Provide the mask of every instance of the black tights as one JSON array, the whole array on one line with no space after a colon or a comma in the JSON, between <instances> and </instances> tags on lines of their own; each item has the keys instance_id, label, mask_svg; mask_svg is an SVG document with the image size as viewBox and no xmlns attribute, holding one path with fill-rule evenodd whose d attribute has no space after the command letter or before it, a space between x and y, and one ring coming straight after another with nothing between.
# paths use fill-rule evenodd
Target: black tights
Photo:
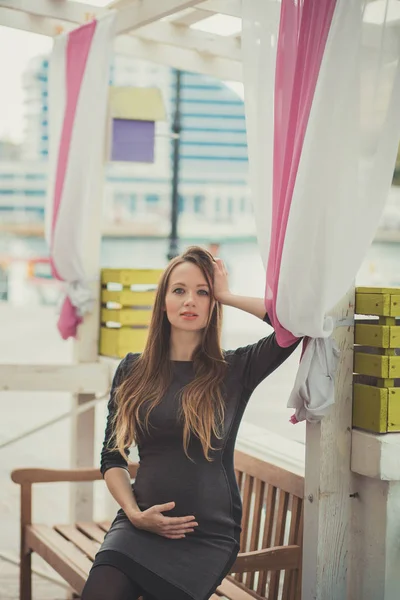
<instances>
[{"instance_id":1,"label":"black tights","mask_svg":"<svg viewBox=\"0 0 400 600\"><path fill-rule=\"evenodd\" d=\"M120 570L112 566L106 565L99 565L91 570L82 593L81 600L136 600L143 595L144 600L156 600L153 596L144 595L143 590Z\"/></svg>"}]
</instances>

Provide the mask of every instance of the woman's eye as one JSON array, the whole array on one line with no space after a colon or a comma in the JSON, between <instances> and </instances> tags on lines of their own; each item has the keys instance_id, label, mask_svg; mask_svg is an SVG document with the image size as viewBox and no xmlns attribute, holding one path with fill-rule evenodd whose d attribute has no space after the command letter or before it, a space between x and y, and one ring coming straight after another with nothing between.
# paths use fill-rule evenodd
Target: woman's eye
<instances>
[{"instance_id":1,"label":"woman's eye","mask_svg":"<svg viewBox=\"0 0 400 600\"><path fill-rule=\"evenodd\" d=\"M173 290L173 293L177 293L179 294L183 292L184 292L183 288L177 288Z\"/></svg>"},{"instance_id":2,"label":"woman's eye","mask_svg":"<svg viewBox=\"0 0 400 600\"><path fill-rule=\"evenodd\" d=\"M199 290L199 292L197 292L201 295L205 295L208 296L209 294L210 293L206 290Z\"/></svg>"}]
</instances>

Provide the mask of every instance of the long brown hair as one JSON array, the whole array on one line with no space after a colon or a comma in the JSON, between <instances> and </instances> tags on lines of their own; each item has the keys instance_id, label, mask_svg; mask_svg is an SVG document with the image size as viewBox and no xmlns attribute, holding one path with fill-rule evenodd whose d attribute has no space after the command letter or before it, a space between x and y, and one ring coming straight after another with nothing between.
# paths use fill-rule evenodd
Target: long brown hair
<instances>
[{"instance_id":1,"label":"long brown hair","mask_svg":"<svg viewBox=\"0 0 400 600\"><path fill-rule=\"evenodd\" d=\"M212 435L221 440L224 415L224 403L222 387L227 365L220 345L222 324L222 305L213 298L214 262L211 254L200 247L191 246L181 255L172 260L164 271L158 284L147 341L143 352L133 365L130 373L116 391L116 409L113 426L115 446L126 459L125 449L138 441L140 432L149 431L149 421L150 413L161 400L170 385L172 377L172 367L170 359L170 336L171 328L164 306L171 273L176 266L189 261L200 268L209 286L211 298L208 320L202 334L201 340L192 357L194 367L195 377L182 391L181 398L180 417L183 421L183 446L187 457L191 434L200 440L206 460L211 461L210 451L214 450L212 443Z\"/></svg>"}]
</instances>

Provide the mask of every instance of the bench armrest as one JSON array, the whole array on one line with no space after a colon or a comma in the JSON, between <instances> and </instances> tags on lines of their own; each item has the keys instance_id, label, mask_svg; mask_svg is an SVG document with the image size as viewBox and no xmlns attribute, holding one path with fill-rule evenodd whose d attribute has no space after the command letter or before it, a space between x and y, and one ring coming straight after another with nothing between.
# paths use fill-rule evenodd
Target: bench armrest
<instances>
[{"instance_id":1,"label":"bench armrest","mask_svg":"<svg viewBox=\"0 0 400 600\"><path fill-rule=\"evenodd\" d=\"M103 479L102 475L99 468L94 467L92 468L66 469L25 468L14 469L11 474L12 481L21 485L26 484L50 482L74 482L83 481L87 482L101 480ZM128 468L131 477L133 478L137 475L138 463L130 463Z\"/></svg>"},{"instance_id":2,"label":"bench armrest","mask_svg":"<svg viewBox=\"0 0 400 600\"><path fill-rule=\"evenodd\" d=\"M250 573L260 571L266 571L270 570L275 571L289 569L296 569L300 567L301 561L301 548L297 545L291 545L289 546L280 546L244 553L239 553L231 571L233 573Z\"/></svg>"}]
</instances>

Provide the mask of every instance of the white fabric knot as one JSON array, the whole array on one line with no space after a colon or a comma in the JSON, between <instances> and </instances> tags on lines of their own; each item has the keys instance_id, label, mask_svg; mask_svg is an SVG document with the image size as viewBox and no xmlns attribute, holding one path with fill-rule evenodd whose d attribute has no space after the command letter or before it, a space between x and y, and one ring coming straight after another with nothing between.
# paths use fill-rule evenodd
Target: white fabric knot
<instances>
[{"instance_id":1,"label":"white fabric knot","mask_svg":"<svg viewBox=\"0 0 400 600\"><path fill-rule=\"evenodd\" d=\"M72 304L76 309L79 317L83 317L84 315L93 311L95 301L95 297L92 291L87 282L79 281L75 281L67 284L66 287L66 293L70 300Z\"/></svg>"},{"instance_id":2,"label":"white fabric knot","mask_svg":"<svg viewBox=\"0 0 400 600\"><path fill-rule=\"evenodd\" d=\"M331 337L325 338L310 338L300 364L293 389L289 398L287 406L295 409L295 418L299 421L319 422L328 413L335 400L335 389L334 382L340 355L340 350L335 340ZM350 326L354 324L354 318L347 318L333 321L333 327Z\"/></svg>"}]
</instances>

